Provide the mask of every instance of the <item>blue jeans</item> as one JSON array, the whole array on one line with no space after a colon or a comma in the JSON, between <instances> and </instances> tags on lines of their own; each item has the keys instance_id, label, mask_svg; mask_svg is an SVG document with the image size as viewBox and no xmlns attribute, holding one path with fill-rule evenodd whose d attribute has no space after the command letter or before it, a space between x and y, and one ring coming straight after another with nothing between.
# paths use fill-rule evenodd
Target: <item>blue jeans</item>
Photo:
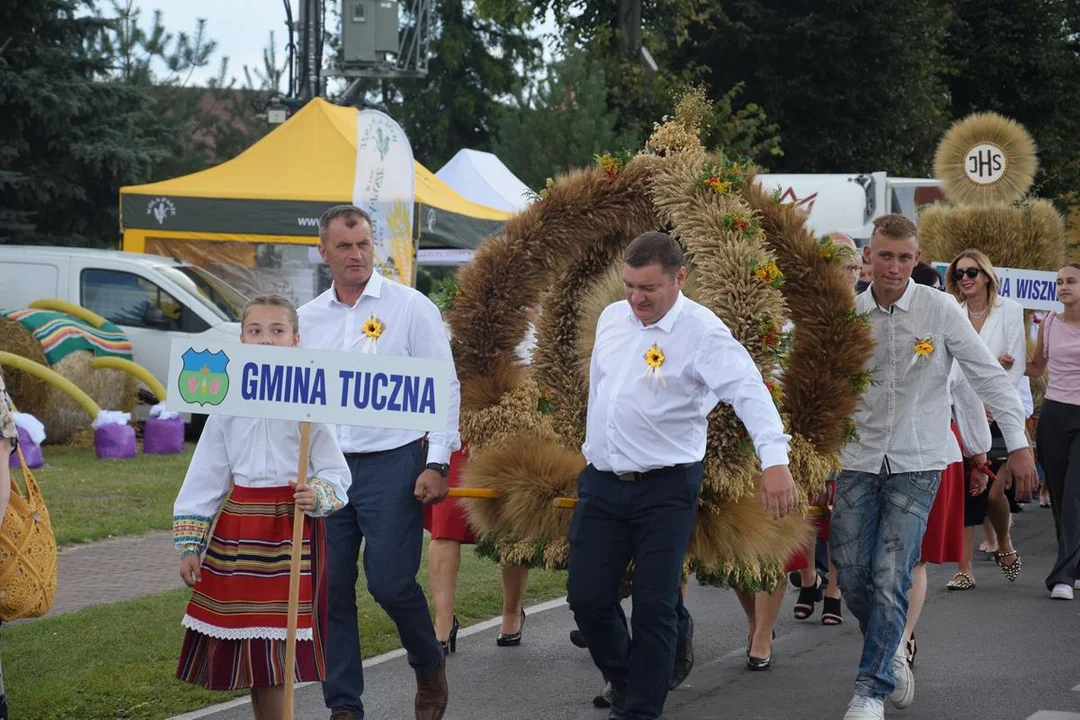
<instances>
[{"instance_id":1,"label":"blue jeans","mask_svg":"<svg viewBox=\"0 0 1080 720\"><path fill-rule=\"evenodd\" d=\"M360 718L364 717L362 697L364 683L357 615L356 588L361 542L366 540L363 561L368 591L395 623L410 665L423 674L434 670L442 660L442 651L435 634L425 596L415 579L421 559L423 532L423 508L414 495L415 481L424 467L424 449L419 441L397 449L363 456L350 455L346 457L352 476L352 484L348 491L349 504L326 519L329 563L329 615L326 656L327 676L322 685L324 702L332 711L351 710Z\"/></svg>"},{"instance_id":2,"label":"blue jeans","mask_svg":"<svg viewBox=\"0 0 1080 720\"><path fill-rule=\"evenodd\" d=\"M941 470L894 474L845 471L838 476L830 533L831 557L837 569L838 582L847 606L858 621L865 639L855 686L855 694L880 697L890 695L895 687L891 664L904 632L913 569L920 557L922 540L929 512L940 481Z\"/></svg>"},{"instance_id":3,"label":"blue jeans","mask_svg":"<svg viewBox=\"0 0 1080 720\"><path fill-rule=\"evenodd\" d=\"M628 720L653 720L662 714L673 667L679 623L677 600L683 562L693 524L702 477L700 462L689 466L656 472L636 482L622 482L613 474L587 466L578 477L578 498L569 533L570 549L567 594L578 627L586 639L594 663L619 694L614 713ZM633 561L631 633L619 609L618 590L627 567Z\"/></svg>"}]
</instances>

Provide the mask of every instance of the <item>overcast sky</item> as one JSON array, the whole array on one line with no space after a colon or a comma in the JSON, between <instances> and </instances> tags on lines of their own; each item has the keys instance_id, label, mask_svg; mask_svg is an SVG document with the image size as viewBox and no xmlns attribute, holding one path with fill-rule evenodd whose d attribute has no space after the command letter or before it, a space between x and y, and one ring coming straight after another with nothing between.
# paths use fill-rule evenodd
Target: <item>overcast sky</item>
<instances>
[{"instance_id":1,"label":"overcast sky","mask_svg":"<svg viewBox=\"0 0 1080 720\"><path fill-rule=\"evenodd\" d=\"M229 74L237 78L238 83L243 83L243 66L262 69L262 50L268 44L270 30L274 31L279 58L283 58L286 34L284 5L282 0L136 0L142 12L142 26L149 27L154 10L162 10L164 27L173 34L182 31L193 33L199 19L205 19L207 35L219 44L212 66L195 74L192 84L201 84L216 75L221 56L229 56Z\"/></svg>"}]
</instances>

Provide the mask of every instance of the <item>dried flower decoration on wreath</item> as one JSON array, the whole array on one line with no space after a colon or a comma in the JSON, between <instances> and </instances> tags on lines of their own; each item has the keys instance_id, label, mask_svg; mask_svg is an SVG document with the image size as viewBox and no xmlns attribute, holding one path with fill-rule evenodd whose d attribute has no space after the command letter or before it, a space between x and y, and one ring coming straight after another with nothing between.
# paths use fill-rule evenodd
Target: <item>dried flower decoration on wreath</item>
<instances>
[{"instance_id":1,"label":"dried flower decoration on wreath","mask_svg":"<svg viewBox=\"0 0 1080 720\"><path fill-rule=\"evenodd\" d=\"M708 190L721 195L731 195L737 193L744 185L750 174L750 164L737 162L722 165L706 162L703 167L695 182L695 187L701 189Z\"/></svg>"},{"instance_id":2,"label":"dried flower decoration on wreath","mask_svg":"<svg viewBox=\"0 0 1080 720\"><path fill-rule=\"evenodd\" d=\"M764 284L775 288L779 288L783 284L784 278L783 274L778 267L775 260L770 260L764 263L760 263L755 260L751 259L749 263L751 269L757 279Z\"/></svg>"}]
</instances>

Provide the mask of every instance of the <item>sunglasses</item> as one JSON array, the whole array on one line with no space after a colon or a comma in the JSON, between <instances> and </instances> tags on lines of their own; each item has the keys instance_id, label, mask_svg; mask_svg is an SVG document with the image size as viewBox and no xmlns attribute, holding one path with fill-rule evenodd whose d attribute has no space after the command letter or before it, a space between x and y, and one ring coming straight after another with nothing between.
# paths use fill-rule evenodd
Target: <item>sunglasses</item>
<instances>
[{"instance_id":1,"label":"sunglasses","mask_svg":"<svg viewBox=\"0 0 1080 720\"><path fill-rule=\"evenodd\" d=\"M961 269L955 270L953 274L954 279L958 281L963 280L965 277L969 279L975 279L980 274L981 270L978 268L971 267L973 268Z\"/></svg>"}]
</instances>

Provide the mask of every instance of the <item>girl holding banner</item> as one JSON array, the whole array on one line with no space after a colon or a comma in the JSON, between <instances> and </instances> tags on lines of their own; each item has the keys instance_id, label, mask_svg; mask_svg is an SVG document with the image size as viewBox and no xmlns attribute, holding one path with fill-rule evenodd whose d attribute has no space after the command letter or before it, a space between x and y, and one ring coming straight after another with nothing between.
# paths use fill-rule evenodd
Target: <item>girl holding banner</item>
<instances>
[{"instance_id":1,"label":"girl holding banner","mask_svg":"<svg viewBox=\"0 0 1080 720\"><path fill-rule=\"evenodd\" d=\"M187 628L176 677L213 690L250 689L255 720L275 720L285 715L285 674L293 672L297 681L322 681L325 677L325 620L327 596L324 517L342 507L352 477L331 432L323 425L312 425L308 477L296 483L301 428L298 422L212 415L203 431L174 507L174 542L181 555L181 577L194 590L182 623ZM299 341L297 310L288 300L274 294L250 300L242 317L242 343L295 347ZM287 616L293 507L306 513L303 535L295 669L286 667Z\"/></svg>"}]
</instances>

